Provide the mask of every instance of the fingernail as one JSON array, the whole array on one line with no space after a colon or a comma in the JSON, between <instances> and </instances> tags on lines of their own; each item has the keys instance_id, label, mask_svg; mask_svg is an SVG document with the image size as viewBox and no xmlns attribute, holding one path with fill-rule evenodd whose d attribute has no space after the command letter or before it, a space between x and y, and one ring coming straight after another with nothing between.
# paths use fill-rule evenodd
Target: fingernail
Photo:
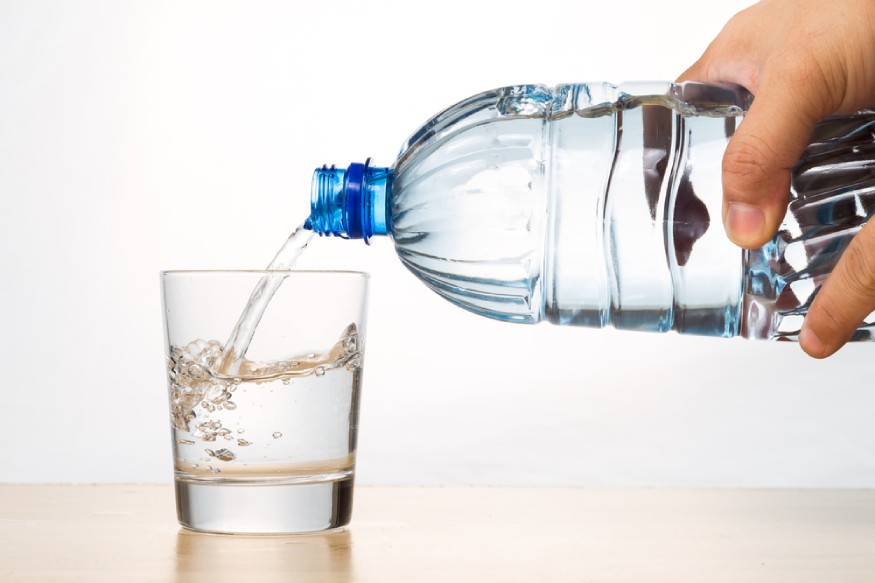
<instances>
[{"instance_id":1,"label":"fingernail","mask_svg":"<svg viewBox=\"0 0 875 583\"><path fill-rule=\"evenodd\" d=\"M742 242L758 238L763 230L765 222L765 218L763 212L758 208L748 204L735 202L729 204L727 211L725 227L730 236L738 242Z\"/></svg>"}]
</instances>

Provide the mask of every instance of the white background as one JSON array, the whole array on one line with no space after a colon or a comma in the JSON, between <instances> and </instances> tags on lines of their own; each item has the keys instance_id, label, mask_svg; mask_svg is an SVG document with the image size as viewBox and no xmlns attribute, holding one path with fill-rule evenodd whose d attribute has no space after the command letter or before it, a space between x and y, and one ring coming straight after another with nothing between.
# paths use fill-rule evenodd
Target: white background
<instances>
[{"instance_id":1,"label":"white background","mask_svg":"<svg viewBox=\"0 0 875 583\"><path fill-rule=\"evenodd\" d=\"M517 1L416 3L364 2L60 2L3 0L0 4L0 410L0 482L168 482L171 472L158 277L160 268L262 268L308 210L309 176L316 165L373 159L388 166L402 141L432 114L476 92L512 83L672 79L697 57L726 20L749 2L692 0L534 3ZM515 484L749 486L875 486L875 389L868 380L875 346L852 346L825 362L810 361L793 345L503 324L475 317L434 296L399 264L390 242L323 241L314 242L303 267L366 269L373 274L359 460L361 484Z\"/></svg>"}]
</instances>

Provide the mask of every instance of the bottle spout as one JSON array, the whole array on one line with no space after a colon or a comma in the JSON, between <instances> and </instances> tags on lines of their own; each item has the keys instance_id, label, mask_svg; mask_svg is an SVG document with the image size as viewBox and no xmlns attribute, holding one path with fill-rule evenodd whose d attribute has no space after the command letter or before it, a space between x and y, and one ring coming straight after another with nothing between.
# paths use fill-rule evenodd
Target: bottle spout
<instances>
[{"instance_id":1,"label":"bottle spout","mask_svg":"<svg viewBox=\"0 0 875 583\"><path fill-rule=\"evenodd\" d=\"M391 189L393 169L384 167L371 167L369 158L364 164L354 163L345 169L325 165L315 170L311 184L311 212L305 223L304 227L322 235L353 239L364 239L367 244L373 235L385 235L389 232L387 205Z\"/></svg>"}]
</instances>

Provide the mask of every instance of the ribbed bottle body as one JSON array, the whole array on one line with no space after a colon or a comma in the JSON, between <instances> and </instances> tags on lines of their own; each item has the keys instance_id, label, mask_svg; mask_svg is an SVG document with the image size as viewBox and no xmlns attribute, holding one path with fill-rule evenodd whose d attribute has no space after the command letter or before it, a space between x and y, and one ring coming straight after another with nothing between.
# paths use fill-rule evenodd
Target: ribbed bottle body
<instances>
[{"instance_id":1,"label":"ribbed bottle body","mask_svg":"<svg viewBox=\"0 0 875 583\"><path fill-rule=\"evenodd\" d=\"M572 85L557 88L550 121L549 196L551 207L546 270L546 316L552 323L614 327L624 329L734 336L739 332L743 268L742 251L727 240L721 224L721 157L746 106L746 95L726 88L655 83L624 85Z\"/></svg>"},{"instance_id":2,"label":"ribbed bottle body","mask_svg":"<svg viewBox=\"0 0 875 583\"><path fill-rule=\"evenodd\" d=\"M511 87L480 95L447 110L425 125L405 146L396 166L389 213L398 253L405 265L436 292L471 311L502 320L567 324L734 335L738 329L742 273L742 252L727 241L720 225L720 158L748 99L744 92L725 88L657 83L620 86L598 84Z\"/></svg>"}]
</instances>

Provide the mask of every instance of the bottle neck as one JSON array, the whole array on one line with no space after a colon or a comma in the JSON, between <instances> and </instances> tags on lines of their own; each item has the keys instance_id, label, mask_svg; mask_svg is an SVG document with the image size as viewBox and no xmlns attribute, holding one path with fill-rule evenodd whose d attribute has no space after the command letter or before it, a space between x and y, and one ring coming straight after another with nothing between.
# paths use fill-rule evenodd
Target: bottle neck
<instances>
[{"instance_id":1,"label":"bottle neck","mask_svg":"<svg viewBox=\"0 0 875 583\"><path fill-rule=\"evenodd\" d=\"M387 202L391 192L393 169L384 167L371 167L369 158L364 164L354 163L344 170L333 166L325 166L315 170L311 184L311 213L304 226L321 235L353 239L364 239L367 244L371 237L377 235L386 235L389 230L389 216L387 210Z\"/></svg>"}]
</instances>

